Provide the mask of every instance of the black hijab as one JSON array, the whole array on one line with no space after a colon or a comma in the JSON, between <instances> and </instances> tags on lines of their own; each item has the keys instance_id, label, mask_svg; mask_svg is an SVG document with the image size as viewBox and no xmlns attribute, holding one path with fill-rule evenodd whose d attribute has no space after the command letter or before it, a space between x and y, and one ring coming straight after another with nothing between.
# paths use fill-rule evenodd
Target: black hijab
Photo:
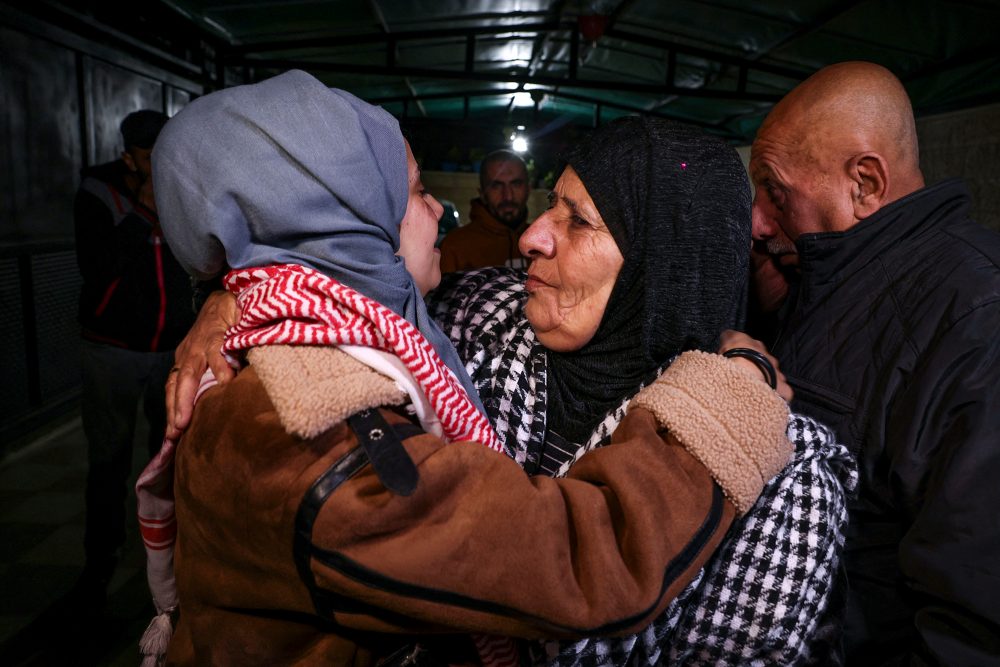
<instances>
[{"instance_id":1,"label":"black hijab","mask_svg":"<svg viewBox=\"0 0 1000 667\"><path fill-rule=\"evenodd\" d=\"M734 148L692 126L656 118L626 117L599 128L569 155L567 162L576 171L601 214L625 259L595 337L579 351L548 353L548 428L573 443L583 443L608 412L648 381L676 354L689 349L716 351L722 329L741 327L744 314L750 240L750 190L745 170Z\"/></svg>"}]
</instances>

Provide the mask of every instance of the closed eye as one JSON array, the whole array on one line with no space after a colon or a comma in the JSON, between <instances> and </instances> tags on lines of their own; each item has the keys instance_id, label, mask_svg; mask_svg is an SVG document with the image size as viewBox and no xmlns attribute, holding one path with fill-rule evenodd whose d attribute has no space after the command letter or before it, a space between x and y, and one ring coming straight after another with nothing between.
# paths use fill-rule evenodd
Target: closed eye
<instances>
[{"instance_id":1,"label":"closed eye","mask_svg":"<svg viewBox=\"0 0 1000 667\"><path fill-rule=\"evenodd\" d=\"M765 181L764 187L768 197L774 206L781 210L783 205L783 192L770 181Z\"/></svg>"}]
</instances>

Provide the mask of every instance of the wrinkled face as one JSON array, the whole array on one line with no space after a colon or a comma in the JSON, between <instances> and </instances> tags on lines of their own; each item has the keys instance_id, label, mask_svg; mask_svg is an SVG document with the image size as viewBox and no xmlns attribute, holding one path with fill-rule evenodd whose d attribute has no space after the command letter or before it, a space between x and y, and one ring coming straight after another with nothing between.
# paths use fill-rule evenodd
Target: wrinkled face
<instances>
[{"instance_id":1,"label":"wrinkled face","mask_svg":"<svg viewBox=\"0 0 1000 667\"><path fill-rule=\"evenodd\" d=\"M802 141L791 139L791 133L782 131L779 126L763 126L752 146L750 162L750 175L755 187L752 215L752 236L759 249L763 246L774 262L786 269L797 268L799 263L795 242L801 234L831 231L845 228L845 214L848 226L853 219L850 207L850 197L839 196L834 185L842 185L843 175L838 173L837 167L815 141Z\"/></svg>"},{"instance_id":2,"label":"wrinkled face","mask_svg":"<svg viewBox=\"0 0 1000 667\"><path fill-rule=\"evenodd\" d=\"M435 248L438 231L438 223L443 211L442 205L424 189L420 176L420 170L407 142L408 181L409 193L406 211L400 226L400 245L397 255L403 258L406 267L420 291L424 295L439 284L441 278L440 265L440 251Z\"/></svg>"},{"instance_id":3,"label":"wrinkled face","mask_svg":"<svg viewBox=\"0 0 1000 667\"><path fill-rule=\"evenodd\" d=\"M602 319L611 293L623 263L623 256L579 177L568 165L550 195L550 208L526 229L519 242L521 252L531 260L525 285L528 293L525 313L540 342L547 348L557 351L578 350L592 339Z\"/></svg>"},{"instance_id":4,"label":"wrinkled face","mask_svg":"<svg viewBox=\"0 0 1000 667\"><path fill-rule=\"evenodd\" d=\"M519 162L491 162L486 166L483 176L483 184L480 190L481 196L488 211L498 220L511 227L518 227L526 219L527 209L526 204L529 192L526 168Z\"/></svg>"}]
</instances>

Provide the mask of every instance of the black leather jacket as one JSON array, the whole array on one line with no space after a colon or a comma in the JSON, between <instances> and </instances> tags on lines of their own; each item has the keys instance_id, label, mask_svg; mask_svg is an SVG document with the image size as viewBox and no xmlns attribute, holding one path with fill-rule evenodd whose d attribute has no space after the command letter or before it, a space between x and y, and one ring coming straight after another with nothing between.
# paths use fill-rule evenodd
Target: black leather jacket
<instances>
[{"instance_id":1,"label":"black leather jacket","mask_svg":"<svg viewBox=\"0 0 1000 667\"><path fill-rule=\"evenodd\" d=\"M773 348L796 393L792 407L830 424L858 458L861 476L860 493L851 503L845 562L849 584L845 638L847 664L922 663L953 665L982 665L1000 662L1000 236L968 219L969 195L961 181L949 181L919 191L886 207L846 232L802 235L798 242L802 275Z\"/></svg>"}]
</instances>

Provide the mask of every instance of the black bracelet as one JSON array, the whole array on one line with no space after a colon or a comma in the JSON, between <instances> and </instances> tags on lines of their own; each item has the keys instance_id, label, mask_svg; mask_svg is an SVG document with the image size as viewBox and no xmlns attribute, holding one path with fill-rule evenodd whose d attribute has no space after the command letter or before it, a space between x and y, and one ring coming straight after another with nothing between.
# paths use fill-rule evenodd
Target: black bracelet
<instances>
[{"instance_id":1,"label":"black bracelet","mask_svg":"<svg viewBox=\"0 0 1000 667\"><path fill-rule=\"evenodd\" d=\"M777 376L775 368L765 355L756 350L748 348L732 348L723 353L723 356L728 358L739 357L747 359L753 362L760 370L771 388L776 390L777 382Z\"/></svg>"}]
</instances>

